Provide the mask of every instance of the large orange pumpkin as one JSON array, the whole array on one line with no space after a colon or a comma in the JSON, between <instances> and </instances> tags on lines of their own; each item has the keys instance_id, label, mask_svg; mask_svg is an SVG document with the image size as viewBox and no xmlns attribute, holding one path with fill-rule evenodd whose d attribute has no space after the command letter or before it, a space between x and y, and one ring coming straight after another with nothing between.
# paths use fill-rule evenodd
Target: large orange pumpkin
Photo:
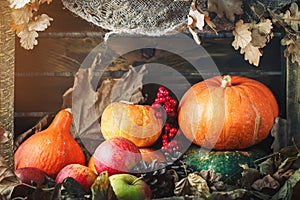
<instances>
[{"instance_id":1,"label":"large orange pumpkin","mask_svg":"<svg viewBox=\"0 0 300 200\"><path fill-rule=\"evenodd\" d=\"M229 76L227 75L214 77L198 83L194 85L185 93L180 102L178 112L178 119L179 125L185 136L194 143L205 148L220 150L243 149L258 143L267 137L273 125L275 119L278 115L278 106L275 98L271 91L266 86L259 82L248 78L237 76Z\"/></svg>"},{"instance_id":2,"label":"large orange pumpkin","mask_svg":"<svg viewBox=\"0 0 300 200\"><path fill-rule=\"evenodd\" d=\"M34 167L39 169L47 173L50 177L55 178L61 169L67 165L75 163L83 165L85 164L85 157L83 152L77 142L75 141L70 132L70 127L72 120L72 115L69 111L65 110L61 110L56 116L48 128L40 132L33 135L21 144L16 151L14 155L15 168Z\"/></svg>"},{"instance_id":3,"label":"large orange pumpkin","mask_svg":"<svg viewBox=\"0 0 300 200\"><path fill-rule=\"evenodd\" d=\"M160 136L163 125L162 119L156 117L155 111L151 106L147 105L137 105L121 102L113 102L106 107L102 115L101 120L101 131L105 139L109 139L118 136L120 136L130 140L139 147L144 147L152 145Z\"/></svg>"}]
</instances>

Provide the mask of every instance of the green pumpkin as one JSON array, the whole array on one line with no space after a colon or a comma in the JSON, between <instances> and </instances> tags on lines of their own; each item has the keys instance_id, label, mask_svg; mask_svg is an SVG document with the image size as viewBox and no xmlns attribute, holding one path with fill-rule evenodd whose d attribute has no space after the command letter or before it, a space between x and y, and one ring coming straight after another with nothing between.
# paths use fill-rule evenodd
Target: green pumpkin
<instances>
[{"instance_id":1,"label":"green pumpkin","mask_svg":"<svg viewBox=\"0 0 300 200\"><path fill-rule=\"evenodd\" d=\"M240 164L246 164L250 167L255 167L255 160L262 157L267 154L262 151L257 150L237 151L210 151L202 149L196 146L191 146L188 150L183 156L183 161L186 163L187 167L191 167L193 170L198 171L212 169L214 170L214 173L220 173L222 176L222 180L226 183L231 184L235 184L240 177L241 179L241 172L244 170L240 166Z\"/></svg>"}]
</instances>

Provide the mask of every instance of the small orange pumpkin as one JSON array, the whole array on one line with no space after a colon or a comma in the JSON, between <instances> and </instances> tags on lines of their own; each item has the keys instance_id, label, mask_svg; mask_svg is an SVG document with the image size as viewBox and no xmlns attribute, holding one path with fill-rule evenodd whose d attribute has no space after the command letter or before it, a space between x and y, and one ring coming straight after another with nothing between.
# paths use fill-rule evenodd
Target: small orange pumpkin
<instances>
[{"instance_id":1,"label":"small orange pumpkin","mask_svg":"<svg viewBox=\"0 0 300 200\"><path fill-rule=\"evenodd\" d=\"M144 147L152 145L160 136L163 125L162 119L155 116L155 110L151 106L147 105L137 105L120 102L113 102L106 107L102 115L101 120L101 130L103 135L105 139L108 139L119 136L130 140L139 147Z\"/></svg>"},{"instance_id":2,"label":"small orange pumpkin","mask_svg":"<svg viewBox=\"0 0 300 200\"><path fill-rule=\"evenodd\" d=\"M140 151L142 156L142 160L146 162L151 163L156 159L158 164L162 162L166 162L166 159L162 152L159 150L154 150L150 148L139 148Z\"/></svg>"},{"instance_id":3,"label":"small orange pumpkin","mask_svg":"<svg viewBox=\"0 0 300 200\"><path fill-rule=\"evenodd\" d=\"M61 110L56 116L48 128L40 132L33 135L23 142L16 151L14 155L14 161L16 169L20 168L29 167L35 167L43 171L48 175L54 179L62 168L69 164L78 164L85 165L85 157L83 152L81 148L72 136L70 132L70 127L72 120L72 115L69 111L65 110Z\"/></svg>"},{"instance_id":4,"label":"small orange pumpkin","mask_svg":"<svg viewBox=\"0 0 300 200\"><path fill-rule=\"evenodd\" d=\"M278 106L275 98L271 91L266 86L259 82L248 78L237 76L227 76L214 77L198 83L193 86L185 93L180 102L178 113L178 122L181 129L186 137L197 145L218 150L244 149L261 141L267 137L274 123L275 118L278 116Z\"/></svg>"}]
</instances>

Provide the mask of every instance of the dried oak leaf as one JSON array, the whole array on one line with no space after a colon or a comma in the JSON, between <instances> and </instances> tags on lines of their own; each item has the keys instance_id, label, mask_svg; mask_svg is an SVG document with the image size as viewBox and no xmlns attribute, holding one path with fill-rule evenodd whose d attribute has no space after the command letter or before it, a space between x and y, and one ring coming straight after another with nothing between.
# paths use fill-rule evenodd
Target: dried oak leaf
<instances>
[{"instance_id":1,"label":"dried oak leaf","mask_svg":"<svg viewBox=\"0 0 300 200\"><path fill-rule=\"evenodd\" d=\"M29 22L33 16L32 9L32 7L28 5L25 5L24 7L17 9L12 9L12 10L11 14L14 25L17 25L29 23Z\"/></svg>"},{"instance_id":2,"label":"dried oak leaf","mask_svg":"<svg viewBox=\"0 0 300 200\"><path fill-rule=\"evenodd\" d=\"M17 35L20 39L21 46L26 49L29 50L34 48L34 46L38 44L37 37L38 37L38 33L35 31L31 31L27 28L29 27L25 27L22 31L20 31Z\"/></svg>"},{"instance_id":3,"label":"dried oak leaf","mask_svg":"<svg viewBox=\"0 0 300 200\"><path fill-rule=\"evenodd\" d=\"M0 157L0 199L4 199L4 200L8 199L12 199L12 196L14 192L22 187L24 187L18 180L15 175L8 166L6 161L5 160L1 155Z\"/></svg>"},{"instance_id":4,"label":"dried oak leaf","mask_svg":"<svg viewBox=\"0 0 300 200\"><path fill-rule=\"evenodd\" d=\"M241 49L240 53L243 54L245 53L245 60L248 60L250 64L254 64L252 65L258 66L260 61L260 57L262 56L262 52L260 51L259 47L256 47L251 44L248 44L246 47Z\"/></svg>"},{"instance_id":5,"label":"dried oak leaf","mask_svg":"<svg viewBox=\"0 0 300 200\"><path fill-rule=\"evenodd\" d=\"M269 189L276 190L280 188L280 183L270 175L267 175L265 176L261 179L256 180L256 181L250 186L254 189L258 191L261 191L265 189Z\"/></svg>"},{"instance_id":6,"label":"dried oak leaf","mask_svg":"<svg viewBox=\"0 0 300 200\"><path fill-rule=\"evenodd\" d=\"M281 44L284 45L288 46L287 47L284 52L284 56L288 58L290 55L292 63L298 62L296 63L300 64L300 38L292 38L288 36L286 36L281 40Z\"/></svg>"},{"instance_id":7,"label":"dried oak leaf","mask_svg":"<svg viewBox=\"0 0 300 200\"><path fill-rule=\"evenodd\" d=\"M3 128L2 128L0 124L0 144L6 143L11 139L12 139L13 136L12 133L11 133L7 131Z\"/></svg>"},{"instance_id":8,"label":"dried oak leaf","mask_svg":"<svg viewBox=\"0 0 300 200\"><path fill-rule=\"evenodd\" d=\"M297 3L292 3L289 10L287 10L285 14L282 13L278 16L282 19L283 19L286 24L290 25L293 30L297 32L299 30L300 22L300 14L299 9Z\"/></svg>"},{"instance_id":9,"label":"dried oak leaf","mask_svg":"<svg viewBox=\"0 0 300 200\"><path fill-rule=\"evenodd\" d=\"M239 20L236 24L235 27L235 31L234 29L233 34L235 37L234 41L232 42L232 46L237 50L240 48L244 48L248 45L249 45L252 39L251 35L251 31L249 30L251 26L251 24L249 23L244 23L243 20Z\"/></svg>"},{"instance_id":10,"label":"dried oak leaf","mask_svg":"<svg viewBox=\"0 0 300 200\"><path fill-rule=\"evenodd\" d=\"M195 31L196 27L198 30L203 30L203 28L205 24L205 14L199 10L197 8L195 1L193 1L191 5L188 17L188 28L190 33L192 34L193 38L198 45L202 44L201 43L201 40L198 35L196 29Z\"/></svg>"},{"instance_id":11,"label":"dried oak leaf","mask_svg":"<svg viewBox=\"0 0 300 200\"><path fill-rule=\"evenodd\" d=\"M92 200L104 199L109 200L117 200L116 196L113 190L109 180L108 174L105 170L105 172L102 172L97 178L93 184L91 188L92 194Z\"/></svg>"},{"instance_id":12,"label":"dried oak leaf","mask_svg":"<svg viewBox=\"0 0 300 200\"><path fill-rule=\"evenodd\" d=\"M261 176L258 170L254 168L249 168L249 166L247 165L241 165L239 166L243 168L242 174L241 172L242 177L238 180L238 186L239 184L242 188L246 188L249 189L254 181L258 180Z\"/></svg>"},{"instance_id":13,"label":"dried oak leaf","mask_svg":"<svg viewBox=\"0 0 300 200\"><path fill-rule=\"evenodd\" d=\"M193 195L199 197L205 197L209 195L210 194L210 190L205 179L198 173L194 172L196 173L191 173L185 178L184 178L178 182L175 183L175 188L174 193L176 196Z\"/></svg>"},{"instance_id":14,"label":"dried oak leaf","mask_svg":"<svg viewBox=\"0 0 300 200\"><path fill-rule=\"evenodd\" d=\"M43 31L48 28L49 25L50 27L50 21L53 21L53 19L47 15L45 14L41 14L43 15L36 16L34 20L28 23L28 27L29 31Z\"/></svg>"},{"instance_id":15,"label":"dried oak leaf","mask_svg":"<svg viewBox=\"0 0 300 200\"><path fill-rule=\"evenodd\" d=\"M294 190L294 188L296 185L296 184L300 182L300 169L297 169L294 174L290 177L280 189L272 198L271 200L277 200L281 199L288 200L292 199L293 194ZM298 194L298 191L297 192Z\"/></svg>"},{"instance_id":16,"label":"dried oak leaf","mask_svg":"<svg viewBox=\"0 0 300 200\"><path fill-rule=\"evenodd\" d=\"M208 0L208 11L213 12L215 12L219 18L221 18L225 15L232 23L235 19L235 14L240 15L244 13L242 7L243 1L241 0Z\"/></svg>"},{"instance_id":17,"label":"dried oak leaf","mask_svg":"<svg viewBox=\"0 0 300 200\"><path fill-rule=\"evenodd\" d=\"M29 4L31 0L9 0L10 6L12 8L18 9L24 7L28 2Z\"/></svg>"},{"instance_id":18,"label":"dried oak leaf","mask_svg":"<svg viewBox=\"0 0 300 200\"><path fill-rule=\"evenodd\" d=\"M274 36L273 31L272 33L273 26L271 20L267 19L262 19L259 23L255 24L254 23L252 29L251 33L252 32L251 36L252 36L251 44L256 47L262 48L266 46Z\"/></svg>"}]
</instances>

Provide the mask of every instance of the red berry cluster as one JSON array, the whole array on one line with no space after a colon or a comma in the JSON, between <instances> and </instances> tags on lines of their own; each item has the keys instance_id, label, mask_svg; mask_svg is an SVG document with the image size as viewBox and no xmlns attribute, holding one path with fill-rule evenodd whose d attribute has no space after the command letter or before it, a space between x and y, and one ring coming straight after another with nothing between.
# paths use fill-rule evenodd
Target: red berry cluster
<instances>
[{"instance_id":1,"label":"red berry cluster","mask_svg":"<svg viewBox=\"0 0 300 200\"><path fill-rule=\"evenodd\" d=\"M162 149L163 151L172 152L174 148L179 150L179 145L177 140L173 139L176 135L181 133L178 129L177 118L177 104L178 104L177 100L171 97L170 96L169 92L165 87L161 86L159 86L157 94L154 103L153 102L152 107L156 109L156 115L158 118L162 118L166 116L166 121L163 128L162 133Z\"/></svg>"}]
</instances>

